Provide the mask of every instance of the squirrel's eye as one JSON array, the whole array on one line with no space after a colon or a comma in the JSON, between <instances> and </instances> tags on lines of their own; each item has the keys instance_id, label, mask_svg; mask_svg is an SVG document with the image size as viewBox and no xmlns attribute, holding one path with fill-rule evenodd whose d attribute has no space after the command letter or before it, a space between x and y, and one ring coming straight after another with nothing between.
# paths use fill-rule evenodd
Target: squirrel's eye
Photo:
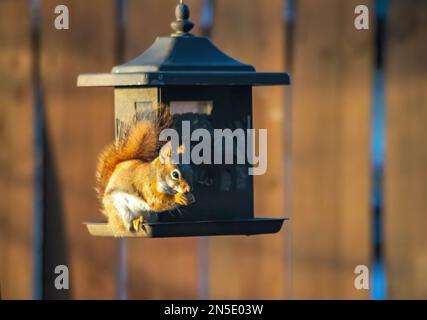
<instances>
[{"instance_id":1,"label":"squirrel's eye","mask_svg":"<svg viewBox=\"0 0 427 320\"><path fill-rule=\"evenodd\" d=\"M175 180L178 180L180 176L180 175L179 171L175 169L175 171L174 169L171 173L171 177Z\"/></svg>"}]
</instances>

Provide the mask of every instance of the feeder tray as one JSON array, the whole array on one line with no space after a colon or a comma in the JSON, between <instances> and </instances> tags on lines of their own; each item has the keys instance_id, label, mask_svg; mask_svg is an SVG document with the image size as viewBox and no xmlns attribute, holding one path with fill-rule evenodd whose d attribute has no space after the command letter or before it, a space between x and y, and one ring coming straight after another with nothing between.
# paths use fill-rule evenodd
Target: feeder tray
<instances>
[{"instance_id":1,"label":"feeder tray","mask_svg":"<svg viewBox=\"0 0 427 320\"><path fill-rule=\"evenodd\" d=\"M172 222L157 222L144 224L144 230L137 232L127 232L116 236L121 237L159 238L164 237L177 237L200 236L248 235L276 233L281 229L283 222L288 219L260 218L254 218L252 219L226 220L198 221ZM98 223L90 222L85 223L90 234L94 236L105 237L110 237L115 236L110 228L106 222L100 222Z\"/></svg>"}]
</instances>

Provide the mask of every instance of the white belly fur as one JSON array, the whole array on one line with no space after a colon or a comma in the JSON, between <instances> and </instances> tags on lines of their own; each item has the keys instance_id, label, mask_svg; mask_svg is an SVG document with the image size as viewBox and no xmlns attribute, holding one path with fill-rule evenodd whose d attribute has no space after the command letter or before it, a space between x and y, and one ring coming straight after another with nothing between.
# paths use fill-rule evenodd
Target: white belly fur
<instances>
[{"instance_id":1,"label":"white belly fur","mask_svg":"<svg viewBox=\"0 0 427 320\"><path fill-rule=\"evenodd\" d=\"M125 222L130 223L134 219L141 215L148 219L148 214L151 209L147 203L141 198L131 194L125 192L119 191L114 191L111 195L114 205L120 214L121 217Z\"/></svg>"}]
</instances>

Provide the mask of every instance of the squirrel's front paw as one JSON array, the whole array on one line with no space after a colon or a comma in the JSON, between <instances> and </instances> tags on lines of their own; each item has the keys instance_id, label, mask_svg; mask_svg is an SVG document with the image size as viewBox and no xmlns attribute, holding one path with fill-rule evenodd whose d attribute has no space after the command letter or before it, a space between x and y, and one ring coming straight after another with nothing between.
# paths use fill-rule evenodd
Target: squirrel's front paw
<instances>
[{"instance_id":1,"label":"squirrel's front paw","mask_svg":"<svg viewBox=\"0 0 427 320\"><path fill-rule=\"evenodd\" d=\"M132 221L133 232L134 231L136 232L142 229L144 220L143 216L139 216L139 217L133 220Z\"/></svg>"},{"instance_id":2,"label":"squirrel's front paw","mask_svg":"<svg viewBox=\"0 0 427 320\"><path fill-rule=\"evenodd\" d=\"M179 193L175 195L175 201L177 204L186 206L195 202L195 198L193 194L191 193Z\"/></svg>"}]
</instances>

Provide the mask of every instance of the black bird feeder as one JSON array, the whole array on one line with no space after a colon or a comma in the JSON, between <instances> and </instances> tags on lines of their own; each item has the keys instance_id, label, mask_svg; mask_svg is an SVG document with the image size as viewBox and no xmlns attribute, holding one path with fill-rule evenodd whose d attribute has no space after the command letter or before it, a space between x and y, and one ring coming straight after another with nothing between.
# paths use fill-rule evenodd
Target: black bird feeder
<instances>
[{"instance_id":1,"label":"black bird feeder","mask_svg":"<svg viewBox=\"0 0 427 320\"><path fill-rule=\"evenodd\" d=\"M287 73L271 73L257 72L253 66L236 61L219 50L208 38L195 36L189 32L194 25L189 19L189 8L181 2L176 9L176 20L171 25L174 31L169 37L158 37L149 49L131 61L113 68L111 73L89 74L79 74L77 85L81 87L114 86L115 102L116 136L119 131L120 124L139 112L155 109L162 104L169 106L174 117L174 124L179 127L182 120L190 121L192 129L202 127L211 130L215 128L223 129L252 128L252 86L289 85L290 79ZM128 236L153 237L207 236L222 235L249 235L279 232L285 219L255 218L253 204L253 177L248 174L248 164L202 164L194 167L195 179L193 186L196 203L184 208L182 214L159 213L158 221L145 224L145 230L134 233L129 232ZM113 236L107 223L87 223L88 231L95 236Z\"/></svg>"}]
</instances>

